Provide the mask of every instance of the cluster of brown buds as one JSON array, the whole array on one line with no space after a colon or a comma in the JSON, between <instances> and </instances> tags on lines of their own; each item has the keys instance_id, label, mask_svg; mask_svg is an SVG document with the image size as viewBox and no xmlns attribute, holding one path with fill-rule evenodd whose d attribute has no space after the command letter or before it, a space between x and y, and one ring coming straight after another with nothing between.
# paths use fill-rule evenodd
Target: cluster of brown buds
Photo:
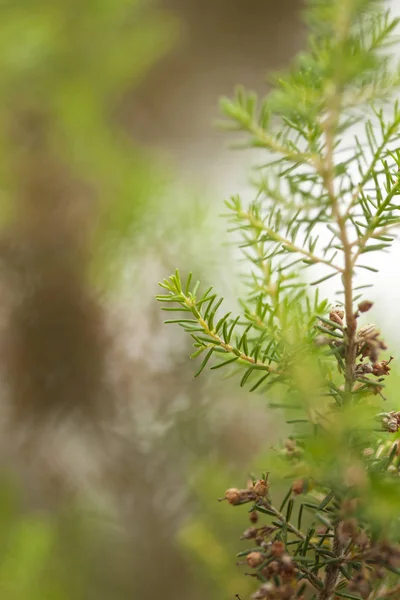
<instances>
[{"instance_id":1,"label":"cluster of brown buds","mask_svg":"<svg viewBox=\"0 0 400 600\"><path fill-rule=\"evenodd\" d=\"M284 447L282 452L284 456L290 459L298 459L302 456L303 452L303 450L293 438L289 438L284 442Z\"/></svg>"},{"instance_id":2,"label":"cluster of brown buds","mask_svg":"<svg viewBox=\"0 0 400 600\"><path fill-rule=\"evenodd\" d=\"M400 547L394 545L385 541L379 541L373 542L370 536L360 525L357 519L353 517L349 518L348 517L340 521L337 532L339 540L342 545L346 545L351 542L355 553L354 557L360 565L359 569L353 576L348 585L349 592L357 592L361 598L365 599L369 598L372 590L378 580L384 579L385 575L385 569L395 570L399 568L400 564ZM348 507L344 507L346 512Z\"/></svg>"},{"instance_id":3,"label":"cluster of brown buds","mask_svg":"<svg viewBox=\"0 0 400 600\"><path fill-rule=\"evenodd\" d=\"M371 577L371 573L365 568L361 568L352 578L349 582L348 587L349 591L358 593L361 598L367 600L370 596L372 590Z\"/></svg>"},{"instance_id":4,"label":"cluster of brown buds","mask_svg":"<svg viewBox=\"0 0 400 600\"><path fill-rule=\"evenodd\" d=\"M383 387L378 384L390 373L390 364L394 357L391 357L387 360L379 360L380 351L387 350L387 346L382 338L379 330L372 324L367 324L358 329L356 335L356 355L359 360L354 368L354 374L356 378L363 378L362 382L358 381L354 387L355 391L362 389L374 394L381 394ZM334 329L333 322L342 328L343 324L344 314L342 309L338 307L332 309L329 315L329 319L332 323L331 329ZM357 310L354 315L356 320L363 313L369 311L373 304L371 301L366 300L359 303ZM330 340L330 344L343 349L344 353L344 342ZM368 379L367 375L372 375L380 379L375 383ZM370 359L365 363L364 359Z\"/></svg>"},{"instance_id":5,"label":"cluster of brown buds","mask_svg":"<svg viewBox=\"0 0 400 600\"><path fill-rule=\"evenodd\" d=\"M387 360L379 360L379 355L381 351L387 349L387 345L381 337L380 331L372 324L367 324L358 330L356 336L356 351L357 357L360 357L360 361L355 368L355 376L373 375L376 377L383 377L389 375L390 371L389 363L394 359L391 357ZM371 308L372 304L370 301L363 301L358 305L358 309L354 316L357 318L359 314L365 312ZM375 386L375 393L380 393L381 388ZM366 358L370 359L368 363L362 362Z\"/></svg>"},{"instance_id":6,"label":"cluster of brown buds","mask_svg":"<svg viewBox=\"0 0 400 600\"><path fill-rule=\"evenodd\" d=\"M230 505L240 505L252 501L256 501L267 496L268 495L269 485L267 479L260 479L255 481L250 481L247 488L244 489L230 488L226 490L224 497L219 499L220 501L227 500Z\"/></svg>"},{"instance_id":7,"label":"cluster of brown buds","mask_svg":"<svg viewBox=\"0 0 400 600\"><path fill-rule=\"evenodd\" d=\"M260 527L250 527L244 531L241 537L242 540L254 539L257 545L264 546L265 544L265 539L270 537L278 528L275 526L262 526Z\"/></svg>"},{"instance_id":8,"label":"cluster of brown buds","mask_svg":"<svg viewBox=\"0 0 400 600\"><path fill-rule=\"evenodd\" d=\"M252 569L258 569L258 576L263 578L266 582L262 584L253 596L254 600L262 599L271 600L290 600L296 596L297 578L298 570L292 558L285 550L285 545L279 539L272 542L262 541L260 551L253 551L247 554L245 563Z\"/></svg>"},{"instance_id":9,"label":"cluster of brown buds","mask_svg":"<svg viewBox=\"0 0 400 600\"><path fill-rule=\"evenodd\" d=\"M368 357L373 365L378 362L379 354L381 350L386 350L387 346L380 336L380 331L371 323L360 328L357 332L356 342L357 344L357 354L363 359Z\"/></svg>"},{"instance_id":10,"label":"cluster of brown buds","mask_svg":"<svg viewBox=\"0 0 400 600\"><path fill-rule=\"evenodd\" d=\"M378 541L370 546L370 547L364 554L363 558L367 563L384 567L388 567L392 570L400 568L400 546L395 545L385 541Z\"/></svg>"},{"instance_id":11,"label":"cluster of brown buds","mask_svg":"<svg viewBox=\"0 0 400 600\"><path fill-rule=\"evenodd\" d=\"M360 360L355 366L354 373L356 377L364 377L370 375L380 378L386 376L390 373L390 362L394 359L391 357L387 360L379 360L379 355L381 351L387 349L387 345L381 337L380 331L373 324L369 324L362 327L357 331L356 338L356 355ZM327 333L332 332L338 328L343 331L344 325L344 310L340 307L333 307L329 314L329 319L330 323L320 323L320 329ZM335 347L343 357L345 353L345 337L341 340L331 338L330 335L326 336L322 335L317 337L315 341L317 345L329 345ZM368 386L368 379L366 378L363 383L357 383L354 389L369 387L369 391L375 394L382 392L382 387L375 383ZM359 303L357 310L354 314L356 320L361 314L367 312L374 304L370 301L366 300ZM368 357L369 362L362 362Z\"/></svg>"},{"instance_id":12,"label":"cluster of brown buds","mask_svg":"<svg viewBox=\"0 0 400 600\"><path fill-rule=\"evenodd\" d=\"M392 571L398 569L400 565L400 547L394 545L385 541L377 541L371 545L356 557L364 565L352 579L349 583L349 590L358 592L361 597L366 599L370 597L371 590L377 581L384 580L385 576L385 570L388 569ZM400 589L396 588L397 592L393 598L399 598Z\"/></svg>"},{"instance_id":13,"label":"cluster of brown buds","mask_svg":"<svg viewBox=\"0 0 400 600\"><path fill-rule=\"evenodd\" d=\"M380 413L377 417L380 421L384 430L393 433L397 432L400 428L400 412L391 411L386 413Z\"/></svg>"},{"instance_id":14,"label":"cluster of brown buds","mask_svg":"<svg viewBox=\"0 0 400 600\"><path fill-rule=\"evenodd\" d=\"M352 542L353 547L357 547L358 551L365 550L369 545L370 539L364 529L361 528L359 524L357 519L353 517L347 517L339 522L337 530L338 539L342 545L346 545L350 542Z\"/></svg>"},{"instance_id":15,"label":"cluster of brown buds","mask_svg":"<svg viewBox=\"0 0 400 600\"><path fill-rule=\"evenodd\" d=\"M330 312L329 317L330 321L337 324L343 327L344 311L341 307L334 307Z\"/></svg>"}]
</instances>

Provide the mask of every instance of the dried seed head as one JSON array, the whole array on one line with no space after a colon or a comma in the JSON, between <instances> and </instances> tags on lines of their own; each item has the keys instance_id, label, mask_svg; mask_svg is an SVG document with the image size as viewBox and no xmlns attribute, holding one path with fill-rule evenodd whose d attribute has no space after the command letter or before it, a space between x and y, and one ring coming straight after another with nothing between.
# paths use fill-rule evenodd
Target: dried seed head
<instances>
[{"instance_id":1,"label":"dried seed head","mask_svg":"<svg viewBox=\"0 0 400 600\"><path fill-rule=\"evenodd\" d=\"M338 528L338 538L342 545L347 544L350 540L355 538L358 532L358 523L356 519L352 518L340 522Z\"/></svg>"},{"instance_id":2,"label":"dried seed head","mask_svg":"<svg viewBox=\"0 0 400 600\"><path fill-rule=\"evenodd\" d=\"M282 541L274 541L271 546L270 552L272 556L276 557L277 558L281 558L285 552L285 547Z\"/></svg>"},{"instance_id":3,"label":"dried seed head","mask_svg":"<svg viewBox=\"0 0 400 600\"><path fill-rule=\"evenodd\" d=\"M292 492L297 495L299 495L303 493L305 488L305 483L303 479L302 479L295 481L292 486Z\"/></svg>"},{"instance_id":4,"label":"dried seed head","mask_svg":"<svg viewBox=\"0 0 400 600\"><path fill-rule=\"evenodd\" d=\"M369 575L366 571L362 570L356 574L349 582L348 586L350 591L354 591L358 592L361 597L366 600L370 596L371 590L371 586L369 580Z\"/></svg>"},{"instance_id":5,"label":"dried seed head","mask_svg":"<svg viewBox=\"0 0 400 600\"><path fill-rule=\"evenodd\" d=\"M269 485L266 480L262 479L260 479L254 483L253 489L257 496L263 497L267 495L268 491Z\"/></svg>"},{"instance_id":6,"label":"dried seed head","mask_svg":"<svg viewBox=\"0 0 400 600\"><path fill-rule=\"evenodd\" d=\"M226 499L227 500L229 504L234 505L240 504L241 500L241 491L236 488L229 488L225 493L224 499Z\"/></svg>"},{"instance_id":7,"label":"dried seed head","mask_svg":"<svg viewBox=\"0 0 400 600\"><path fill-rule=\"evenodd\" d=\"M360 363L356 365L355 373L358 375L372 374L374 370L374 368L372 364L368 363Z\"/></svg>"},{"instance_id":8,"label":"dried seed head","mask_svg":"<svg viewBox=\"0 0 400 600\"><path fill-rule=\"evenodd\" d=\"M260 552L254 551L256 552L251 552L247 555L246 560L249 567L254 568L258 567L264 560L264 555Z\"/></svg>"},{"instance_id":9,"label":"dried seed head","mask_svg":"<svg viewBox=\"0 0 400 600\"><path fill-rule=\"evenodd\" d=\"M372 372L375 376L379 377L380 376L385 376L389 374L390 372L390 368L389 364L394 359L391 356L389 360L383 360L372 365Z\"/></svg>"},{"instance_id":10,"label":"dried seed head","mask_svg":"<svg viewBox=\"0 0 400 600\"><path fill-rule=\"evenodd\" d=\"M287 582L293 580L297 575L298 571L293 563L292 559L289 554L285 554L281 560L282 566L281 573L281 577L283 582Z\"/></svg>"},{"instance_id":11,"label":"dried seed head","mask_svg":"<svg viewBox=\"0 0 400 600\"><path fill-rule=\"evenodd\" d=\"M341 514L344 518L356 512L359 505L359 499L355 498L348 499L344 500L341 506Z\"/></svg>"},{"instance_id":12,"label":"dried seed head","mask_svg":"<svg viewBox=\"0 0 400 600\"><path fill-rule=\"evenodd\" d=\"M374 455L375 452L373 448L365 448L363 451L363 455L366 457L370 457Z\"/></svg>"},{"instance_id":13,"label":"dried seed head","mask_svg":"<svg viewBox=\"0 0 400 600\"><path fill-rule=\"evenodd\" d=\"M354 539L355 544L360 548L360 549L365 550L369 544L370 540L368 536L365 531L361 531Z\"/></svg>"},{"instance_id":14,"label":"dried seed head","mask_svg":"<svg viewBox=\"0 0 400 600\"><path fill-rule=\"evenodd\" d=\"M254 527L250 527L244 531L241 537L241 539L253 539L257 537L258 529Z\"/></svg>"},{"instance_id":15,"label":"dried seed head","mask_svg":"<svg viewBox=\"0 0 400 600\"><path fill-rule=\"evenodd\" d=\"M394 568L398 568L400 565L400 547L395 545L388 542L383 541L376 544L375 548L373 548L374 554L374 559L378 564L385 565L389 565Z\"/></svg>"},{"instance_id":16,"label":"dried seed head","mask_svg":"<svg viewBox=\"0 0 400 600\"><path fill-rule=\"evenodd\" d=\"M358 304L358 310L362 313L364 313L368 311L372 308L373 304L373 302L366 300L364 300Z\"/></svg>"},{"instance_id":17,"label":"dried seed head","mask_svg":"<svg viewBox=\"0 0 400 600\"><path fill-rule=\"evenodd\" d=\"M296 442L294 439L288 438L285 442L284 446L288 452L293 452L296 448Z\"/></svg>"},{"instance_id":18,"label":"dried seed head","mask_svg":"<svg viewBox=\"0 0 400 600\"><path fill-rule=\"evenodd\" d=\"M287 553L282 556L282 560L281 561L285 568L286 568L293 565L293 561L292 557L288 554Z\"/></svg>"},{"instance_id":19,"label":"dried seed head","mask_svg":"<svg viewBox=\"0 0 400 600\"><path fill-rule=\"evenodd\" d=\"M277 560L273 560L261 570L262 575L267 579L271 579L273 576L278 574L280 570L280 565L278 561Z\"/></svg>"},{"instance_id":20,"label":"dried seed head","mask_svg":"<svg viewBox=\"0 0 400 600\"><path fill-rule=\"evenodd\" d=\"M369 357L372 363L377 363L380 351L387 349L385 342L380 337L380 332L375 325L369 324L359 329L357 333L357 354L360 354L364 358Z\"/></svg>"},{"instance_id":21,"label":"dried seed head","mask_svg":"<svg viewBox=\"0 0 400 600\"><path fill-rule=\"evenodd\" d=\"M284 448L284 453L286 456L295 458L299 457L302 453L302 448L297 445L295 440L289 438L285 441Z\"/></svg>"},{"instance_id":22,"label":"dried seed head","mask_svg":"<svg viewBox=\"0 0 400 600\"><path fill-rule=\"evenodd\" d=\"M381 422L383 429L392 433L397 432L400 428L400 412L391 411L387 413L382 413L377 416Z\"/></svg>"},{"instance_id":23,"label":"dried seed head","mask_svg":"<svg viewBox=\"0 0 400 600\"><path fill-rule=\"evenodd\" d=\"M250 522L253 523L257 523L258 521L258 512L256 511L251 511L249 517Z\"/></svg>"},{"instance_id":24,"label":"dried seed head","mask_svg":"<svg viewBox=\"0 0 400 600\"><path fill-rule=\"evenodd\" d=\"M331 310L329 314L329 318L331 321L336 323L340 325L343 325L344 312L342 308L338 307L336 307Z\"/></svg>"},{"instance_id":25,"label":"dried seed head","mask_svg":"<svg viewBox=\"0 0 400 600\"><path fill-rule=\"evenodd\" d=\"M371 339L379 336L380 335L380 331L378 330L374 324L366 324L359 329L357 333L358 338L367 339Z\"/></svg>"},{"instance_id":26,"label":"dried seed head","mask_svg":"<svg viewBox=\"0 0 400 600\"><path fill-rule=\"evenodd\" d=\"M235 505L242 504L247 502L256 500L257 497L253 489L245 489L229 488L225 493L224 497L219 499L220 501L227 500L231 505Z\"/></svg>"}]
</instances>

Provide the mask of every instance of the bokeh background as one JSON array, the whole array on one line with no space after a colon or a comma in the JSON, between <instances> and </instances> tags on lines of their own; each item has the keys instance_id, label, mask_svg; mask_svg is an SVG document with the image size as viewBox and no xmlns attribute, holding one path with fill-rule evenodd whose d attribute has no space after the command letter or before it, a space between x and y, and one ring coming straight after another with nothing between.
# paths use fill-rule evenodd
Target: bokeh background
<instances>
[{"instance_id":1,"label":"bokeh background","mask_svg":"<svg viewBox=\"0 0 400 600\"><path fill-rule=\"evenodd\" d=\"M284 67L305 42L300 0L85 0L3 0L0 4L0 349L0 429L0 595L10 600L97 600L154 599L219 600L247 595L254 585L235 565L240 533L247 525L247 517L216 501L228 486L245 483L248 473L267 467L262 456L285 433L266 411L263 399L238 388L237 381L222 381L219 370L194 381L195 366L188 360L190 343L178 329L165 327L155 299L157 282L178 266L185 273L192 269L205 284L215 284L233 308L240 288L223 218L223 200L235 192L249 193L248 176L255 154L232 151L228 146L232 140L215 127L220 95L230 95L238 83L267 94L267 72ZM385 262L375 294L396 319L400 317L398 284L388 296L384 282L390 265Z\"/></svg>"}]
</instances>

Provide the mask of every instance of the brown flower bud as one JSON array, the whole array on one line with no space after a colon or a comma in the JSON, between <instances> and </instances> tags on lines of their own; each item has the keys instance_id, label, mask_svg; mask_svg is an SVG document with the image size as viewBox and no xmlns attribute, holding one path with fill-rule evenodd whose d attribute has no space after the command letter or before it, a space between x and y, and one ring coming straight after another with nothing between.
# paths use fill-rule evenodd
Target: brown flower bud
<instances>
[{"instance_id":1,"label":"brown flower bud","mask_svg":"<svg viewBox=\"0 0 400 600\"><path fill-rule=\"evenodd\" d=\"M370 540L366 532L362 531L358 534L357 534L354 540L355 543L359 548L364 549L368 546Z\"/></svg>"},{"instance_id":2,"label":"brown flower bud","mask_svg":"<svg viewBox=\"0 0 400 600\"><path fill-rule=\"evenodd\" d=\"M359 499L355 498L350 498L352 499L347 499L343 501L341 508L341 514L343 517L347 517L348 515L353 514L356 512L359 505Z\"/></svg>"},{"instance_id":3,"label":"brown flower bud","mask_svg":"<svg viewBox=\"0 0 400 600\"><path fill-rule=\"evenodd\" d=\"M229 504L234 505L240 504L241 500L241 495L240 491L236 488L231 488L227 490L226 490L224 498L228 501Z\"/></svg>"},{"instance_id":4,"label":"brown flower bud","mask_svg":"<svg viewBox=\"0 0 400 600\"><path fill-rule=\"evenodd\" d=\"M267 579L271 579L273 576L278 574L280 570L280 565L278 561L277 560L273 560L261 570L262 575Z\"/></svg>"},{"instance_id":5,"label":"brown flower bud","mask_svg":"<svg viewBox=\"0 0 400 600\"><path fill-rule=\"evenodd\" d=\"M366 300L364 300L358 304L358 310L362 313L364 313L368 311L372 308L373 304L373 302Z\"/></svg>"},{"instance_id":6,"label":"brown flower bud","mask_svg":"<svg viewBox=\"0 0 400 600\"><path fill-rule=\"evenodd\" d=\"M285 554L281 559L282 565L281 572L280 574L283 582L287 582L293 580L296 576L298 572L294 565L291 557L289 554Z\"/></svg>"},{"instance_id":7,"label":"brown flower bud","mask_svg":"<svg viewBox=\"0 0 400 600\"><path fill-rule=\"evenodd\" d=\"M292 452L295 451L296 447L296 442L294 439L288 438L285 442L285 447L288 452Z\"/></svg>"},{"instance_id":8,"label":"brown flower bud","mask_svg":"<svg viewBox=\"0 0 400 600\"><path fill-rule=\"evenodd\" d=\"M305 484L304 480L302 479L295 481L292 486L292 492L297 495L299 495L303 493L304 492Z\"/></svg>"},{"instance_id":9,"label":"brown flower bud","mask_svg":"<svg viewBox=\"0 0 400 600\"><path fill-rule=\"evenodd\" d=\"M329 318L331 321L336 323L340 325L343 325L344 312L341 308L337 307L331 310L329 314Z\"/></svg>"},{"instance_id":10,"label":"brown flower bud","mask_svg":"<svg viewBox=\"0 0 400 600\"><path fill-rule=\"evenodd\" d=\"M357 333L358 337L364 339L371 339L378 338L380 334L380 332L376 327L374 324L366 324L359 329Z\"/></svg>"},{"instance_id":11,"label":"brown flower bud","mask_svg":"<svg viewBox=\"0 0 400 600\"><path fill-rule=\"evenodd\" d=\"M260 479L254 483L254 488L253 486L254 491L257 495L258 496L263 497L267 495L269 485L268 484L265 479Z\"/></svg>"},{"instance_id":12,"label":"brown flower bud","mask_svg":"<svg viewBox=\"0 0 400 600\"><path fill-rule=\"evenodd\" d=\"M252 539L256 538L258 533L258 529L254 527L250 527L244 531L241 537L241 539Z\"/></svg>"},{"instance_id":13,"label":"brown flower bud","mask_svg":"<svg viewBox=\"0 0 400 600\"><path fill-rule=\"evenodd\" d=\"M381 421L383 429L390 432L397 432L400 428L400 412L391 411L388 413L381 413L378 417Z\"/></svg>"},{"instance_id":14,"label":"brown flower bud","mask_svg":"<svg viewBox=\"0 0 400 600\"><path fill-rule=\"evenodd\" d=\"M368 447L363 450L363 455L366 457L370 457L374 455L375 453L375 452L373 448Z\"/></svg>"},{"instance_id":15,"label":"brown flower bud","mask_svg":"<svg viewBox=\"0 0 400 600\"><path fill-rule=\"evenodd\" d=\"M390 369L389 365L393 357L389 357L391 358L388 360L383 360L375 363L372 368L372 372L375 376L379 377L380 376L385 376L389 374L390 373Z\"/></svg>"},{"instance_id":16,"label":"brown flower bud","mask_svg":"<svg viewBox=\"0 0 400 600\"><path fill-rule=\"evenodd\" d=\"M350 591L354 591L358 592L361 597L366 600L370 595L371 589L367 574L362 571L354 576L349 582L348 586Z\"/></svg>"},{"instance_id":17,"label":"brown flower bud","mask_svg":"<svg viewBox=\"0 0 400 600\"><path fill-rule=\"evenodd\" d=\"M256 511L251 511L249 517L250 522L253 523L257 523L258 521L258 512Z\"/></svg>"},{"instance_id":18,"label":"brown flower bud","mask_svg":"<svg viewBox=\"0 0 400 600\"><path fill-rule=\"evenodd\" d=\"M278 558L282 557L285 552L285 547L283 543L283 542L277 540L272 543L270 551L272 556Z\"/></svg>"},{"instance_id":19,"label":"brown flower bud","mask_svg":"<svg viewBox=\"0 0 400 600\"><path fill-rule=\"evenodd\" d=\"M256 552L251 552L247 555L246 560L249 567L254 568L258 567L264 560L264 555L260 552L254 551Z\"/></svg>"},{"instance_id":20,"label":"brown flower bud","mask_svg":"<svg viewBox=\"0 0 400 600\"><path fill-rule=\"evenodd\" d=\"M347 544L350 540L355 538L358 532L358 523L356 519L352 518L346 520L339 523L338 530L338 535L339 541L343 544Z\"/></svg>"}]
</instances>

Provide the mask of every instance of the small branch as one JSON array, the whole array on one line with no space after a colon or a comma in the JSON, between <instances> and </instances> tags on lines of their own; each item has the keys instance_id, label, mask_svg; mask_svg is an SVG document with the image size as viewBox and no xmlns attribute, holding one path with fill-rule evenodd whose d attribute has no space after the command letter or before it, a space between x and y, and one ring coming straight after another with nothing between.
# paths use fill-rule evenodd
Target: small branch
<instances>
[{"instance_id":1,"label":"small branch","mask_svg":"<svg viewBox=\"0 0 400 600\"><path fill-rule=\"evenodd\" d=\"M264 222L255 218L249 213L242 212L238 214L240 217L249 221L253 227L265 232L272 240L280 243L289 249L290 251L299 253L315 264L323 264L335 270L340 273L344 271L339 267L328 260L315 255L311 252L295 244L272 229L266 226Z\"/></svg>"},{"instance_id":2,"label":"small branch","mask_svg":"<svg viewBox=\"0 0 400 600\"><path fill-rule=\"evenodd\" d=\"M336 525L335 531L335 535L333 545L333 550L334 554L338 557L338 560L329 564L326 566L325 575L324 587L321 591L319 595L318 600L330 600L334 591L336 584L340 571L340 564L341 560L342 546L339 540Z\"/></svg>"},{"instance_id":3,"label":"small branch","mask_svg":"<svg viewBox=\"0 0 400 600\"><path fill-rule=\"evenodd\" d=\"M374 172L376 165L382 156L383 152L390 140L393 134L395 134L399 126L399 122L395 121L383 137L381 144L377 148L368 168L364 174L361 180L357 185L353 192L351 200L346 210L345 215L346 220L350 215L351 209L357 204L360 192L361 192L366 184L370 179Z\"/></svg>"},{"instance_id":4,"label":"small branch","mask_svg":"<svg viewBox=\"0 0 400 600\"><path fill-rule=\"evenodd\" d=\"M400 177L398 177L390 192L377 210L377 211L370 223L368 229L364 235L352 244L358 246L353 258L353 267L369 241L373 237L385 234L392 225L385 226L378 230L376 228L378 225L379 218L385 210L390 204L394 196L400 192ZM395 227L400 224L396 223L392 226Z\"/></svg>"},{"instance_id":5,"label":"small branch","mask_svg":"<svg viewBox=\"0 0 400 600\"><path fill-rule=\"evenodd\" d=\"M203 329L205 334L214 340L216 345L224 349L228 353L238 356L238 359L253 365L257 365L260 369L276 374L282 374L270 365L259 361L243 352L239 352L235 347L227 343L213 330L209 328L207 323L202 317L193 300L182 293L183 304L190 309L200 325Z\"/></svg>"},{"instance_id":6,"label":"small branch","mask_svg":"<svg viewBox=\"0 0 400 600\"><path fill-rule=\"evenodd\" d=\"M296 163L303 163L312 165L315 158L314 154L295 151L287 147L266 132L263 128L259 127L256 123L252 122L247 128L248 131L257 138L260 146L277 153L281 154L289 161Z\"/></svg>"},{"instance_id":7,"label":"small branch","mask_svg":"<svg viewBox=\"0 0 400 600\"><path fill-rule=\"evenodd\" d=\"M303 541L307 541L307 536L290 522L286 520L286 519L282 513L272 505L266 502L262 504L264 504L267 509L287 527L287 530L294 534L297 537ZM317 545L310 541L308 541L308 547L312 548L322 554L328 554L330 558L332 553L325 553L323 549Z\"/></svg>"},{"instance_id":8,"label":"small branch","mask_svg":"<svg viewBox=\"0 0 400 600\"><path fill-rule=\"evenodd\" d=\"M326 156L323 164L318 163L316 166L321 175L331 203L333 217L338 226L340 239L343 247L344 261L344 266L342 277L344 291L345 305L346 329L345 384L345 389L348 394L351 393L354 381L354 366L356 355L356 346L355 342L356 330L356 321L353 309L353 272L354 268L351 244L349 240L346 225L346 215L341 214L339 206L339 202L334 189L334 148L335 132L337 125L339 110L338 102L337 98L333 97L331 111L324 124L326 143Z\"/></svg>"},{"instance_id":9,"label":"small branch","mask_svg":"<svg viewBox=\"0 0 400 600\"><path fill-rule=\"evenodd\" d=\"M317 551L322 554L324 554L323 549L307 539L307 536L286 519L282 513L277 509L269 503L265 502L265 506L280 522L286 526L287 530L303 541L308 541L308 547L313 549ZM309 569L299 562L296 563L298 569L302 572L311 584L319 591L323 588L323 584L322 580L312 573Z\"/></svg>"}]
</instances>

